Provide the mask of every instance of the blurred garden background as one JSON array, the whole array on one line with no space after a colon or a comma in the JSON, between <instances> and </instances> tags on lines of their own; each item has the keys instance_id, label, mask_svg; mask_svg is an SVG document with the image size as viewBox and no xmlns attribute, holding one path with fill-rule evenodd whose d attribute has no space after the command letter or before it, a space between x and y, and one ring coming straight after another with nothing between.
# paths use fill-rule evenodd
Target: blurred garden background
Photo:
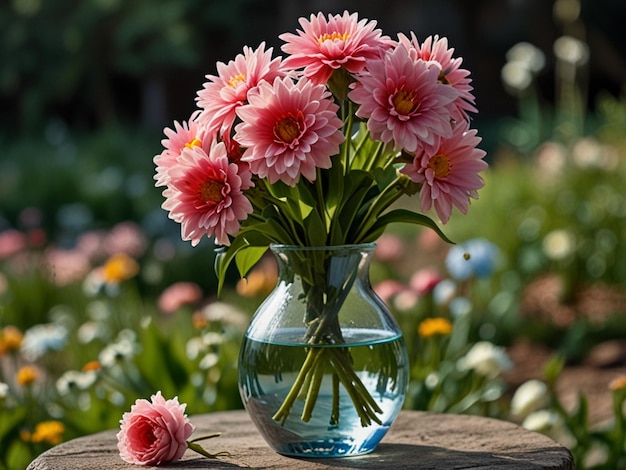
<instances>
[{"instance_id":1,"label":"blurred garden background","mask_svg":"<svg viewBox=\"0 0 626 470\"><path fill-rule=\"evenodd\" d=\"M280 55L279 33L298 29L297 18L318 12L341 13L345 8L377 22L387 35L414 31L420 40L431 34L446 35L472 76L479 113L474 120L490 163L485 186L467 216L454 216L445 231L458 245L446 245L429 232L401 226L381 237L371 275L375 288L394 310L407 338L413 366L407 408L440 412L471 413L510 420L552 437L572 449L578 468L626 469L626 143L626 3L621 0L395 0L379 1L203 0L5 0L0 6L0 469L23 469L38 454L64 440L118 426L120 418L136 399L161 391L168 398L178 395L190 414L242 407L236 389L238 348L247 320L276 280L272 259L263 260L244 282L234 275L218 300L213 269L214 251L210 239L193 248L180 240L180 229L160 207L163 199L153 180L153 156L160 152L163 129L188 118L195 108L195 94L218 61L228 62L246 46L256 47L263 40ZM460 261L469 251L471 263Z\"/></svg>"}]
</instances>

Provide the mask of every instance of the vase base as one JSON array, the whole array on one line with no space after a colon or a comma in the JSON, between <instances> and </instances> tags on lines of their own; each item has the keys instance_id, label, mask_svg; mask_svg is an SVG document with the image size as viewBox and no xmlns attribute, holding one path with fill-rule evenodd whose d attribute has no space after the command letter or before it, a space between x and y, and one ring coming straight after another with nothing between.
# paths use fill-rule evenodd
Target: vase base
<instances>
[{"instance_id":1,"label":"vase base","mask_svg":"<svg viewBox=\"0 0 626 470\"><path fill-rule=\"evenodd\" d=\"M388 428L382 428L366 442L358 442L351 439L340 440L326 439L288 443L284 443L273 449L279 454L291 457L306 458L333 458L359 456L373 452L382 438L387 432Z\"/></svg>"}]
</instances>

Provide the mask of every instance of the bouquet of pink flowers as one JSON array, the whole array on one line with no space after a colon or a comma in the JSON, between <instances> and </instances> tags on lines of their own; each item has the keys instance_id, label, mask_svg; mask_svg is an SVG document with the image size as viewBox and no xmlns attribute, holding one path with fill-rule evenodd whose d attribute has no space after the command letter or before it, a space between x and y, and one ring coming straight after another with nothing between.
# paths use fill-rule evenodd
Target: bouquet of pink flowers
<instances>
[{"instance_id":1,"label":"bouquet of pink flowers","mask_svg":"<svg viewBox=\"0 0 626 470\"><path fill-rule=\"evenodd\" d=\"M430 37L420 42L414 34L399 34L396 41L382 34L375 23L346 12L341 15L315 15L300 19L301 31L282 34L284 58L276 57L263 43L255 50L245 46L242 53L227 63L217 62L217 75L207 75L207 81L197 93L198 108L187 121L165 130L164 151L155 157L157 186L165 187L163 208L181 225L182 238L196 245L206 235L221 247L216 266L221 289L227 267L234 261L243 277L273 243L306 247L346 245L375 241L390 223L409 223L428 226L445 238L437 223L425 213L433 209L443 224L447 222L454 206L463 214L484 183L479 173L487 168L476 131L470 128L469 113L476 112L469 71L461 68L462 58L455 58L446 38ZM394 205L400 198L420 195L414 210ZM327 341L328 333L309 338L311 342ZM310 267L312 272L323 272L323 265Z\"/></svg>"}]
</instances>

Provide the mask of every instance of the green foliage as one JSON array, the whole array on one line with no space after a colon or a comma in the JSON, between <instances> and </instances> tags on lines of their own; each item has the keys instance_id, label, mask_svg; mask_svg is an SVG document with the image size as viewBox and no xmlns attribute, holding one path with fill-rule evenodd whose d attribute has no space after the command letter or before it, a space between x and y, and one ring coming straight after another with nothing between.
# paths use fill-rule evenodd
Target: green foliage
<instances>
[{"instance_id":1,"label":"green foliage","mask_svg":"<svg viewBox=\"0 0 626 470\"><path fill-rule=\"evenodd\" d=\"M109 124L115 117L125 97L118 96L117 81L132 86L125 94L138 96L140 83L150 77L199 65L217 41L224 47L230 39L240 37L250 25L240 21L245 8L255 2L248 0L236 0L227 2L199 0L137 0L132 2L116 0L56 0L52 2L34 0L30 1L5 1L0 6L0 29L4 33L0 51L0 96L16 103L17 116L2 116L3 125L22 130L37 129L61 110L75 112L79 125L85 125L87 120L95 120L101 124ZM218 36L214 39L207 31Z\"/></svg>"}]
</instances>

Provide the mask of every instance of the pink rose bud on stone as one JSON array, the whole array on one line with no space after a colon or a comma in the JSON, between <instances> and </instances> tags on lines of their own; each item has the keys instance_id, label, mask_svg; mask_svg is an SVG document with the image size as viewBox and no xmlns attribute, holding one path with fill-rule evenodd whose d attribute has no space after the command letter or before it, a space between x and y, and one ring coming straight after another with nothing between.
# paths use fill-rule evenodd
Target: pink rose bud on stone
<instances>
[{"instance_id":1,"label":"pink rose bud on stone","mask_svg":"<svg viewBox=\"0 0 626 470\"><path fill-rule=\"evenodd\" d=\"M123 414L120 430L117 435L120 457L128 463L145 466L158 465L170 462L176 462L181 458L188 446L187 440L195 429L185 414L186 404L179 404L177 397L170 400L164 400L160 391L151 397L151 401L139 398L132 407L130 411Z\"/></svg>"}]
</instances>

